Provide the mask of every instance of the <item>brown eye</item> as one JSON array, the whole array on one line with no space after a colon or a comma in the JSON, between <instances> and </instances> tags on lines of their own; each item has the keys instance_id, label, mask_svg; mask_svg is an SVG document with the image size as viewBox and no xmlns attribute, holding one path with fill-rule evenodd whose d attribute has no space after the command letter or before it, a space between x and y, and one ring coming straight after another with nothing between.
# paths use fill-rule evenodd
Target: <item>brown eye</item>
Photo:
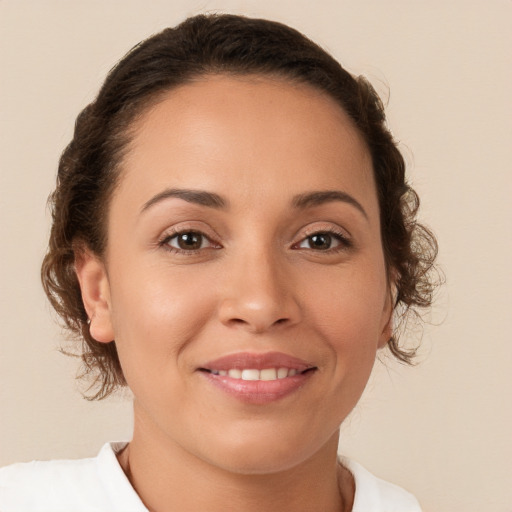
<instances>
[{"instance_id":1,"label":"brown eye","mask_svg":"<svg viewBox=\"0 0 512 512\"><path fill-rule=\"evenodd\" d=\"M296 247L302 249L306 249L320 252L323 251L337 251L350 248L352 245L349 239L340 233L333 231L319 231L304 238Z\"/></svg>"},{"instance_id":2,"label":"brown eye","mask_svg":"<svg viewBox=\"0 0 512 512\"><path fill-rule=\"evenodd\" d=\"M340 245L340 237L327 232L319 232L311 235L306 238L300 243L299 247L302 248L311 249L321 251L325 251L331 249Z\"/></svg>"},{"instance_id":3,"label":"brown eye","mask_svg":"<svg viewBox=\"0 0 512 512\"><path fill-rule=\"evenodd\" d=\"M167 242L168 245L174 248L185 251L192 251L201 249L210 244L208 240L202 233L191 231L179 233L169 238Z\"/></svg>"},{"instance_id":4,"label":"brown eye","mask_svg":"<svg viewBox=\"0 0 512 512\"><path fill-rule=\"evenodd\" d=\"M311 236L306 239L310 249L325 250L330 249L332 244L332 238L330 234L324 233L319 233Z\"/></svg>"}]
</instances>

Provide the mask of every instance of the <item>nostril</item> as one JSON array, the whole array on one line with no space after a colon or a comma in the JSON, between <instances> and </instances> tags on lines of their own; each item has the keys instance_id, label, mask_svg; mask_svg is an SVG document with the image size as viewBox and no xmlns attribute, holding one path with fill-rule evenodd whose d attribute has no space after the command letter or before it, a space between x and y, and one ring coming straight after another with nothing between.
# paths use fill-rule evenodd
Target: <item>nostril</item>
<instances>
[{"instance_id":1,"label":"nostril","mask_svg":"<svg viewBox=\"0 0 512 512\"><path fill-rule=\"evenodd\" d=\"M292 300L271 300L267 297L260 298L261 300L256 300L253 295L237 297L223 299L219 305L218 313L220 321L225 325L234 328L246 328L254 332L262 332L272 327L278 327L283 328L296 322L300 317L298 305Z\"/></svg>"}]
</instances>

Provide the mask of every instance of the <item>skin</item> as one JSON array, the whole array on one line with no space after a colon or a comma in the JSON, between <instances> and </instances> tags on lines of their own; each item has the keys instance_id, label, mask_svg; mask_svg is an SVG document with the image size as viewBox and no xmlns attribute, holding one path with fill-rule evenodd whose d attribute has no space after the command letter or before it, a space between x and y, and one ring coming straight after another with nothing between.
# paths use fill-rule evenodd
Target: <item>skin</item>
<instances>
[{"instance_id":1,"label":"skin","mask_svg":"<svg viewBox=\"0 0 512 512\"><path fill-rule=\"evenodd\" d=\"M370 154L350 119L332 99L311 87L263 77L209 76L173 90L136 121L135 134L121 166L121 178L110 204L107 251L103 259L86 251L76 265L93 337L106 344L115 338L124 374L134 396L135 436L118 460L149 510L225 510L227 504L247 511L276 510L350 511L354 490L351 475L337 464L338 428L357 402L369 378L377 350L386 344L392 332L390 291L381 243L379 211ZM309 362L317 368L299 390L269 404L246 404L211 385L197 368L216 358L238 352L262 353L280 351ZM161 197L168 189L200 190L220 195L226 204L223 208L200 205L178 197ZM349 196L297 207L293 202L302 193L338 190ZM204 233L199 250L179 249L176 231ZM323 250L312 244L312 234L334 231Z\"/></svg>"}]
</instances>

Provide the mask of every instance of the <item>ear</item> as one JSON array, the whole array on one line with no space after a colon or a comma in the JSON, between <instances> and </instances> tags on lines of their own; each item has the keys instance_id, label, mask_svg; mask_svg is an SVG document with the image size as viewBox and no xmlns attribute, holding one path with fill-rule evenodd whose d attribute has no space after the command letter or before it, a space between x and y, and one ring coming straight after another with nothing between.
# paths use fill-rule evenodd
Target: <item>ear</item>
<instances>
[{"instance_id":1,"label":"ear","mask_svg":"<svg viewBox=\"0 0 512 512\"><path fill-rule=\"evenodd\" d=\"M94 254L88 249L82 248L75 252L75 270L80 285L83 302L90 322L89 329L91 336L97 341L103 343L108 343L114 340L114 331L112 322L110 292L110 287L108 277L104 263Z\"/></svg>"},{"instance_id":2,"label":"ear","mask_svg":"<svg viewBox=\"0 0 512 512\"><path fill-rule=\"evenodd\" d=\"M378 345L379 349L383 348L387 345L393 334L393 316L396 297L396 286L393 281L389 285L383 310L381 332Z\"/></svg>"}]
</instances>

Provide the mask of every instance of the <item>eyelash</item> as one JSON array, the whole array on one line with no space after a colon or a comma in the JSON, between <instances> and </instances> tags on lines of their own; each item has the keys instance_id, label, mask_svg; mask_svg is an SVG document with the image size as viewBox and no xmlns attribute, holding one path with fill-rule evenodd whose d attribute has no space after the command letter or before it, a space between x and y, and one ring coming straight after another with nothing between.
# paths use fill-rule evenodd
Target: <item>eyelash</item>
<instances>
[{"instance_id":1,"label":"eyelash","mask_svg":"<svg viewBox=\"0 0 512 512\"><path fill-rule=\"evenodd\" d=\"M201 250L215 248L221 248L220 244L217 244L211 240L212 239L202 232L198 230L190 229L184 229L166 235L158 244L162 248L172 253L188 255L193 255L199 253ZM171 240L179 237L184 235L188 235L190 234L202 237L202 241L201 246L205 239L210 245L210 247L202 247L195 249L187 250L173 247L169 244Z\"/></svg>"},{"instance_id":2,"label":"eyelash","mask_svg":"<svg viewBox=\"0 0 512 512\"><path fill-rule=\"evenodd\" d=\"M312 247L304 248L314 252L331 254L340 252L345 251L352 248L353 244L351 240L347 237L345 233L339 230L332 228L327 229L319 230L315 230L309 233L304 237L297 243L292 246L293 248L298 247L299 249L301 244L305 243L314 236L325 235L337 241L339 245L335 247L330 247L327 249L322 249L316 250Z\"/></svg>"},{"instance_id":3,"label":"eyelash","mask_svg":"<svg viewBox=\"0 0 512 512\"><path fill-rule=\"evenodd\" d=\"M166 235L158 244L162 248L172 253L186 255L193 255L198 253L205 249L219 249L223 247L214 241L204 233L198 230L188 229L184 229ZM307 234L298 242L292 245L292 249L304 249L318 253L330 254L342 252L353 248L353 242L340 230L332 229L316 230ZM205 241L210 245L207 247L200 247L196 249L184 249L171 246L169 241L184 235L194 235L202 237L201 246ZM335 240L339 245L325 249L316 249L312 247L301 247L301 244L305 243L313 237L323 235Z\"/></svg>"}]
</instances>

